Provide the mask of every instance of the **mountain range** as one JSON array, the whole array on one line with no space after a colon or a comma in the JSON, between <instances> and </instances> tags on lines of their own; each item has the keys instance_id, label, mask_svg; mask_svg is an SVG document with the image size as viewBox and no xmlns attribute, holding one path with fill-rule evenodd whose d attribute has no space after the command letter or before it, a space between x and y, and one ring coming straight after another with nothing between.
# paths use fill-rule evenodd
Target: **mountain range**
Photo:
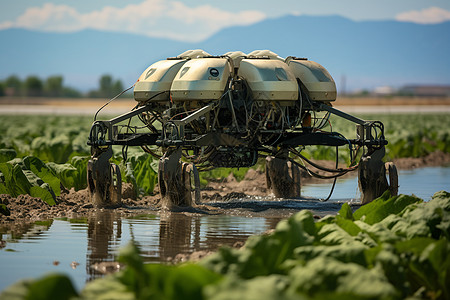
<instances>
[{"instance_id":1,"label":"mountain range","mask_svg":"<svg viewBox=\"0 0 450 300\"><path fill-rule=\"evenodd\" d=\"M54 75L64 75L65 85L86 90L98 86L98 81L101 75L108 74L123 81L124 86L130 86L149 65L159 60L175 56L189 49L202 49L213 55L220 55L229 51L240 50L246 53L259 49L269 49L284 57L291 56L306 57L325 66L333 76L338 85L338 90L369 89L379 86L387 85L395 87L412 84L450 85L450 22L428 25L394 21L354 21L338 16L286 16L275 19L268 19L252 25L231 27L221 30L203 42L191 43L124 33L87 30L71 33L59 33L41 32L22 29L0 29L0 80L14 74L22 78L31 75L36 75L42 78Z\"/></svg>"}]
</instances>

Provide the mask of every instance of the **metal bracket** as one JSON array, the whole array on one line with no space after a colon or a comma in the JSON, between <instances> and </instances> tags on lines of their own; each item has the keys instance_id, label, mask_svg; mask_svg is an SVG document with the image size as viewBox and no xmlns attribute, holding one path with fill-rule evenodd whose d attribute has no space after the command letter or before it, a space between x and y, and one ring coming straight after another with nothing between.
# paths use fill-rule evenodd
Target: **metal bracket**
<instances>
[{"instance_id":1,"label":"metal bracket","mask_svg":"<svg viewBox=\"0 0 450 300\"><path fill-rule=\"evenodd\" d=\"M180 120L171 120L170 122L176 125L177 127L178 133L180 138L184 138L184 130L185 126L195 120L197 120L202 116L210 112L215 104L216 103L210 103L210 104L198 110L184 118Z\"/></svg>"}]
</instances>

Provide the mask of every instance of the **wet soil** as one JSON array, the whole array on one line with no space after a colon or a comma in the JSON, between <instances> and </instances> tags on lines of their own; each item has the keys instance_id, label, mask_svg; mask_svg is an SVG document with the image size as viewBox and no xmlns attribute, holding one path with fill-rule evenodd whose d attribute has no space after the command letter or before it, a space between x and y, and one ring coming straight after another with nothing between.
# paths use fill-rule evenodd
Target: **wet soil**
<instances>
[{"instance_id":1,"label":"wet soil","mask_svg":"<svg viewBox=\"0 0 450 300\"><path fill-rule=\"evenodd\" d=\"M75 218L84 217L98 210L90 203L87 189L78 191L63 189L57 199L57 204L51 206L39 199L26 195L20 195L15 198L9 195L0 194L0 203L7 209L0 214L0 224L10 227L19 226L23 223L30 223L36 221L62 217ZM225 178L218 178L209 182L208 186L202 190L202 203L192 208L173 208L174 211L180 211L188 213L219 214L225 212L207 203L220 201L225 202L249 196L266 196L270 194L266 187L264 171L250 169L243 180L239 182L231 174ZM121 207L101 209L112 209L125 217L142 213L142 210L161 210L158 191L156 189L154 194L136 199L131 184L123 183L123 198ZM430 166L441 166L450 164L450 153L435 152L425 157L419 158L405 158L393 160L399 169L409 169ZM302 184L319 181L302 170L301 177ZM322 165L328 167L334 167L334 161L318 161ZM349 172L345 176L357 176L357 172Z\"/></svg>"}]
</instances>

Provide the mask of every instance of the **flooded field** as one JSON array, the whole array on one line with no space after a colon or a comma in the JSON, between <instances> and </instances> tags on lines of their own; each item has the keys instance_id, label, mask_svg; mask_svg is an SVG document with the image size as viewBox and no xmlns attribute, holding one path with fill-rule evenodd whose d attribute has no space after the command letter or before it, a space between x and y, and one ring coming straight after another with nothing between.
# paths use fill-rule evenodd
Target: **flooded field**
<instances>
[{"instance_id":1,"label":"flooded field","mask_svg":"<svg viewBox=\"0 0 450 300\"><path fill-rule=\"evenodd\" d=\"M0 290L21 279L28 278L35 278L49 272L61 272L70 276L78 289L82 288L88 280L102 276L105 268L111 267L107 262L113 262L120 248L133 239L140 245L144 259L149 263L178 261L195 251L213 251L222 245L233 246L242 245L249 236L262 233L275 227L280 220L302 209L308 209L318 216L336 213L343 202L349 202L354 208L359 207L356 177L338 181L332 197L327 203L319 200L327 197L332 184L310 184L302 187L303 198L282 200L271 197L252 197L224 202L207 203L217 208L221 214L207 214L200 211L182 212L166 212L149 210L143 214L132 218L122 219L112 211L107 210L94 214L84 219L57 219L26 226L19 232L7 232L2 230L0 256L0 265L2 269L0 280ZM450 190L450 166L400 171L400 193L414 194L426 201L438 190Z\"/></svg>"}]
</instances>

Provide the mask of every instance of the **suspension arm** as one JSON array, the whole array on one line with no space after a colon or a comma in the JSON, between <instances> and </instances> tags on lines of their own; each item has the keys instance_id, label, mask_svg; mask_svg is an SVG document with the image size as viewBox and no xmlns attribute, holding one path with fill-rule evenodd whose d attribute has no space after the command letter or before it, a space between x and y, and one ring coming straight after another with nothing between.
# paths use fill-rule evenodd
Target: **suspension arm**
<instances>
[{"instance_id":1,"label":"suspension arm","mask_svg":"<svg viewBox=\"0 0 450 300\"><path fill-rule=\"evenodd\" d=\"M362 146L367 146L371 151L383 147L389 143L385 140L384 133L384 126L381 122L377 121L367 121L356 117L331 107L322 103L318 103L316 107L320 110L324 110L357 124L357 139L348 140L348 143L355 144Z\"/></svg>"},{"instance_id":2,"label":"suspension arm","mask_svg":"<svg viewBox=\"0 0 450 300\"><path fill-rule=\"evenodd\" d=\"M318 103L318 109L327 111L333 114L343 118L357 124L361 125L365 125L367 122L367 121L361 119L341 111L334 108L328 105L326 105L323 103Z\"/></svg>"},{"instance_id":3,"label":"suspension arm","mask_svg":"<svg viewBox=\"0 0 450 300\"><path fill-rule=\"evenodd\" d=\"M119 134L116 124L129 119L144 112L148 111L152 108L150 105L146 105L139 108L126 113L107 121L95 121L92 126L87 144L93 147L98 147L110 145L129 145L133 146L142 144L136 142L136 140L141 141L143 140L148 142L149 144L153 144L156 139L153 134L139 134L135 133L131 134Z\"/></svg>"}]
</instances>

